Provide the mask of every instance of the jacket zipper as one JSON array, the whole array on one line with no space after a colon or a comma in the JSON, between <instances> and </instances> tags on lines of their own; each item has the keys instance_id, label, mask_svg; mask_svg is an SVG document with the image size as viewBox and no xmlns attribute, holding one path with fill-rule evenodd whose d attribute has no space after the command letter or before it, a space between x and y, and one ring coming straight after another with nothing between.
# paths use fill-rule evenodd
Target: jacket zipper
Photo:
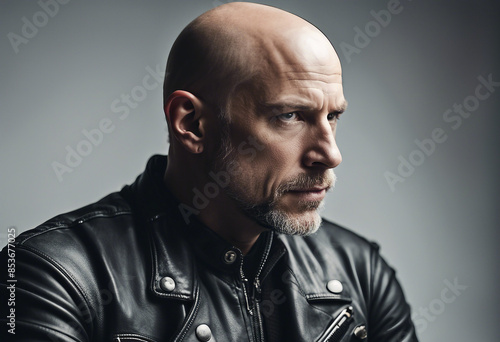
<instances>
[{"instance_id":1,"label":"jacket zipper","mask_svg":"<svg viewBox=\"0 0 500 342\"><path fill-rule=\"evenodd\" d=\"M323 335L318 342L337 342L341 340L347 331L354 314L352 306L349 306L341 311L341 312L334 320L327 329Z\"/></svg>"},{"instance_id":2,"label":"jacket zipper","mask_svg":"<svg viewBox=\"0 0 500 342\"><path fill-rule=\"evenodd\" d=\"M242 287L245 299L246 305L247 310L250 315L253 316L253 310L250 306L250 300L248 294L249 291L248 286L249 281L245 276L243 270L243 258L241 258L240 271L240 279L242 283Z\"/></svg>"},{"instance_id":3,"label":"jacket zipper","mask_svg":"<svg viewBox=\"0 0 500 342\"><path fill-rule=\"evenodd\" d=\"M266 247L263 254L259 267L255 275L255 278L251 288L250 287L249 281L246 277L243 270L243 257L241 257L240 270L240 276L247 310L253 322L253 328L257 341L264 342L264 335L262 317L261 318L259 299L260 301L261 287L260 280L259 278L263 269L270 251L273 237L273 234L271 233L266 243Z\"/></svg>"}]
</instances>

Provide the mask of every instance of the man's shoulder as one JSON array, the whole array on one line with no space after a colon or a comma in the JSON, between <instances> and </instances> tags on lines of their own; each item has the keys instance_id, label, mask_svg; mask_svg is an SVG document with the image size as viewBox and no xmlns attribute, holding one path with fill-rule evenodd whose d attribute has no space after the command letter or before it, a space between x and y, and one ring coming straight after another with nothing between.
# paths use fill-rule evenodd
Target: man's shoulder
<instances>
[{"instance_id":1,"label":"man's shoulder","mask_svg":"<svg viewBox=\"0 0 500 342\"><path fill-rule=\"evenodd\" d=\"M345 247L352 247L354 246L359 249L367 249L378 248L378 245L374 242L355 232L336 223L330 221L323 218L321 226L316 233L309 236L307 238L327 243L336 247L340 246Z\"/></svg>"},{"instance_id":2,"label":"man's shoulder","mask_svg":"<svg viewBox=\"0 0 500 342\"><path fill-rule=\"evenodd\" d=\"M322 240L326 240L336 245L349 245L353 244L361 248L371 248L379 246L378 245L364 237L353 231L338 224L325 219L323 219L322 224L320 228L316 234L311 235L311 238L314 238Z\"/></svg>"},{"instance_id":3,"label":"man's shoulder","mask_svg":"<svg viewBox=\"0 0 500 342\"><path fill-rule=\"evenodd\" d=\"M34 228L24 232L16 238L16 244L20 246L33 247L44 249L50 248L53 243L47 244L47 241L57 242L70 241L74 244L80 240L91 238L93 234L99 236L99 230L107 229L108 231L115 230L126 229L126 225L120 224L114 224L113 221L117 221L132 214L132 210L129 204L122 196L119 192L114 192L93 203L86 205L82 207L56 216L48 220Z\"/></svg>"},{"instance_id":4,"label":"man's shoulder","mask_svg":"<svg viewBox=\"0 0 500 342\"><path fill-rule=\"evenodd\" d=\"M366 238L351 230L330 221L324 219L321 226L316 233L302 237L300 236L282 236L282 238L288 246L291 251L298 250L310 250L316 258L338 258L342 255L342 258L356 259L362 261L366 261L372 257L374 252L378 252L379 248L378 244Z\"/></svg>"}]
</instances>

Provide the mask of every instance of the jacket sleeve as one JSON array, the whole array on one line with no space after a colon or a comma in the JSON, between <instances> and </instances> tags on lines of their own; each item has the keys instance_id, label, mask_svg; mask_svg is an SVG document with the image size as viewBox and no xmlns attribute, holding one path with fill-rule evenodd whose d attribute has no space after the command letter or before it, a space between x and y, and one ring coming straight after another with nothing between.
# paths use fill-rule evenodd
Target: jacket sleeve
<instances>
[{"instance_id":1,"label":"jacket sleeve","mask_svg":"<svg viewBox=\"0 0 500 342\"><path fill-rule=\"evenodd\" d=\"M71 279L58 264L37 250L17 244L4 248L0 255L1 264L4 270L0 285L1 296L0 311L0 341L35 341L82 342L90 340L88 334L92 317L81 291Z\"/></svg>"},{"instance_id":2,"label":"jacket sleeve","mask_svg":"<svg viewBox=\"0 0 500 342\"><path fill-rule=\"evenodd\" d=\"M372 254L372 280L370 298L370 307L369 317L370 325L369 329L370 341L383 342L413 342L418 341L413 323L411 319L411 311L394 271L379 254L379 249L377 245L373 243Z\"/></svg>"}]
</instances>

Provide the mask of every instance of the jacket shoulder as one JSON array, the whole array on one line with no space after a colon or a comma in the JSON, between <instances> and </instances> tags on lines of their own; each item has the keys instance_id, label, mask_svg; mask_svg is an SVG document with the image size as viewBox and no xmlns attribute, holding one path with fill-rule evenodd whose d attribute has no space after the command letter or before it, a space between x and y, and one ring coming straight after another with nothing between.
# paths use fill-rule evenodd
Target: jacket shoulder
<instances>
[{"instance_id":1,"label":"jacket shoulder","mask_svg":"<svg viewBox=\"0 0 500 342\"><path fill-rule=\"evenodd\" d=\"M131 208L127 201L121 196L119 192L115 192L108 195L96 202L66 213L61 214L54 217L34 228L24 232L17 237L16 244L28 246L39 245L39 237L44 236L43 240L45 240L45 235L50 235L51 237L60 236L65 233L70 235L74 233L78 234L78 227L91 222L97 219L111 219L120 216L132 214ZM123 227L114 225L107 225L108 228L117 227Z\"/></svg>"},{"instance_id":2,"label":"jacket shoulder","mask_svg":"<svg viewBox=\"0 0 500 342\"><path fill-rule=\"evenodd\" d=\"M120 193L113 193L96 202L52 218L38 226L21 234L16 238L15 247L7 246L0 254L0 260L6 261L8 257L8 249L15 250L15 269L17 294L16 299L19 310L15 314L21 319L31 324L29 329L45 329L39 335L53 333L55 337L59 329L81 341L88 340L86 333L94 331L95 335L90 339L101 341L104 319L106 310L120 310L120 301L112 300L117 290L125 298L137 298L140 294L137 287L128 286L134 279L146 279L139 272L148 272L151 268L149 258L149 235L143 232L147 229L139 223L136 216L128 203ZM20 325L21 329L28 331L26 326ZM20 311L29 307L30 311Z\"/></svg>"},{"instance_id":3,"label":"jacket shoulder","mask_svg":"<svg viewBox=\"0 0 500 342\"><path fill-rule=\"evenodd\" d=\"M356 249L369 250L374 249L378 251L380 246L375 242L369 240L351 230L323 218L322 224L317 233L310 236L309 238L322 241L326 241L334 247L339 247L350 248L355 247Z\"/></svg>"},{"instance_id":4,"label":"jacket shoulder","mask_svg":"<svg viewBox=\"0 0 500 342\"><path fill-rule=\"evenodd\" d=\"M46 274L61 274L68 283L80 289L80 293L90 302L91 297L95 298L100 288L106 288L105 280L115 276L127 276L134 273L130 269L140 265L146 267L149 244L149 235L144 233L145 228L142 224L137 224L138 220L131 207L119 192L110 194L98 201L75 210L57 216L36 227L21 234L16 239L16 272L22 276L29 277L27 270L32 266L45 270ZM145 253L131 253L132 247ZM5 257L6 247L1 255Z\"/></svg>"},{"instance_id":5,"label":"jacket shoulder","mask_svg":"<svg viewBox=\"0 0 500 342\"><path fill-rule=\"evenodd\" d=\"M350 230L330 221L323 219L322 224L318 231L310 235L303 236L289 235L280 235L280 237L292 254L296 251L301 251L303 255L305 250L312 254L315 259L323 259L324 261L341 259L353 261L356 263L367 263L375 255L379 253L379 247L377 243L370 241L364 237Z\"/></svg>"}]
</instances>

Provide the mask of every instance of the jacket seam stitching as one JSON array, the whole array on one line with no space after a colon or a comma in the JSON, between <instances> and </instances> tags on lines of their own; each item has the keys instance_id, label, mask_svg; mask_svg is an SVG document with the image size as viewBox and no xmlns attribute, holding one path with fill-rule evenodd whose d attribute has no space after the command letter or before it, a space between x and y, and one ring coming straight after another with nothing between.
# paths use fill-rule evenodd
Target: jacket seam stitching
<instances>
[{"instance_id":1,"label":"jacket seam stitching","mask_svg":"<svg viewBox=\"0 0 500 342\"><path fill-rule=\"evenodd\" d=\"M134 333L119 333L112 335L117 338L124 337L130 337L140 339L142 339L149 342L154 342L155 340L148 336Z\"/></svg>"},{"instance_id":2,"label":"jacket seam stitching","mask_svg":"<svg viewBox=\"0 0 500 342\"><path fill-rule=\"evenodd\" d=\"M85 303L87 308L88 312L91 312L90 309L91 308L89 299L88 299L86 294L74 277L61 265L48 255L37 249L29 246L23 245L21 248L32 253L45 260L50 264L56 268L64 277L68 279L69 283L79 292Z\"/></svg>"},{"instance_id":3,"label":"jacket seam stitching","mask_svg":"<svg viewBox=\"0 0 500 342\"><path fill-rule=\"evenodd\" d=\"M313 294L308 294L304 296L308 299L316 300L315 299L335 300L342 301L352 301L352 298L347 296L341 296L332 294L322 293L311 293Z\"/></svg>"},{"instance_id":4,"label":"jacket seam stitching","mask_svg":"<svg viewBox=\"0 0 500 342\"><path fill-rule=\"evenodd\" d=\"M47 228L42 231L31 234L20 241L19 240L19 245L23 245L29 240L43 234L53 231L53 230L70 228L80 224L82 224L96 218L110 218L123 215L129 215L132 213L129 211L118 211L107 215L102 212L98 212L89 217L84 217L87 215L84 215L78 218L73 220L67 224L63 224L62 222L56 222L57 225L49 228Z\"/></svg>"}]
</instances>

